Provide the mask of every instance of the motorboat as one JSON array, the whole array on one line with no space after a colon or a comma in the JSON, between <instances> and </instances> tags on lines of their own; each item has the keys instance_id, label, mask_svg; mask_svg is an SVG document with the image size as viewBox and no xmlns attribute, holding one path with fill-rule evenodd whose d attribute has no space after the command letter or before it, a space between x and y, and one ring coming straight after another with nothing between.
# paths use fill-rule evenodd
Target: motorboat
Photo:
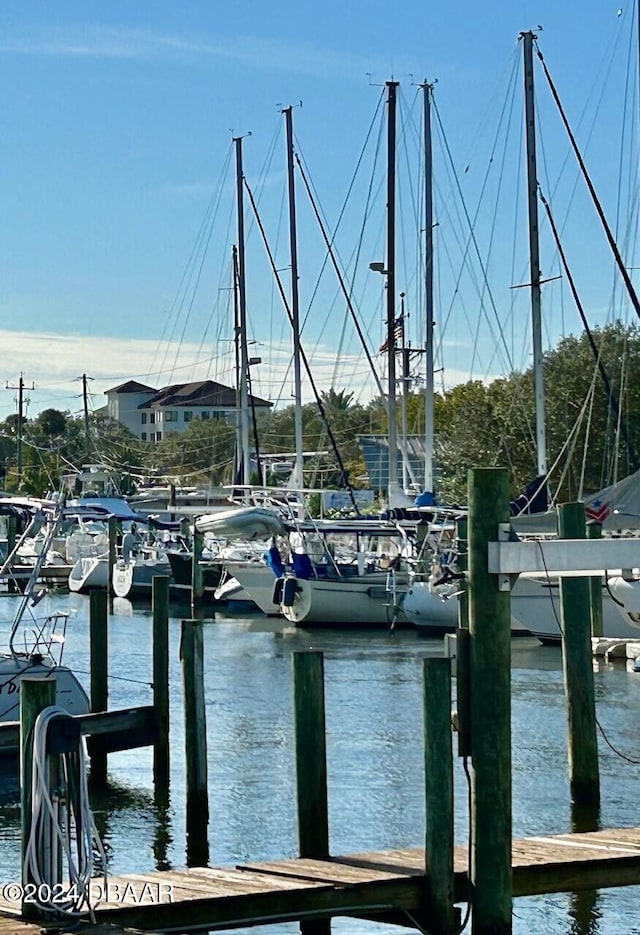
<instances>
[{"instance_id":1,"label":"motorboat","mask_svg":"<svg viewBox=\"0 0 640 935\"><path fill-rule=\"evenodd\" d=\"M10 629L8 650L0 655L0 721L14 721L19 719L19 704L20 682L26 676L56 676L56 704L72 714L88 713L90 706L86 692L74 673L62 661L69 613L60 611L50 614L36 615L35 610L46 597L46 590L38 590L38 581L43 561L62 516L61 506L55 505L52 512L46 511L49 527L48 540L33 567L31 575L20 601Z\"/></svg>"},{"instance_id":2,"label":"motorboat","mask_svg":"<svg viewBox=\"0 0 640 935\"><path fill-rule=\"evenodd\" d=\"M161 547L155 544L129 548L126 535L123 539L122 553L114 565L112 572L112 589L115 596L125 598L133 596L151 595L154 577L163 577L172 578L172 568L166 553Z\"/></svg>"}]
</instances>

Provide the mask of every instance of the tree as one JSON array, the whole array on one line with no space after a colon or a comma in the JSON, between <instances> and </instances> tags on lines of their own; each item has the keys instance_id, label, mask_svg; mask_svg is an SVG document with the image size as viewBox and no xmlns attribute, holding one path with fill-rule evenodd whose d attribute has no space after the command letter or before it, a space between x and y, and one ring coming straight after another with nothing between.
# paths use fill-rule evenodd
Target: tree
<instances>
[{"instance_id":1,"label":"tree","mask_svg":"<svg viewBox=\"0 0 640 935\"><path fill-rule=\"evenodd\" d=\"M36 428L44 435L48 437L62 435L66 429L69 413L64 413L56 409L50 408L40 412L34 421L34 428Z\"/></svg>"}]
</instances>

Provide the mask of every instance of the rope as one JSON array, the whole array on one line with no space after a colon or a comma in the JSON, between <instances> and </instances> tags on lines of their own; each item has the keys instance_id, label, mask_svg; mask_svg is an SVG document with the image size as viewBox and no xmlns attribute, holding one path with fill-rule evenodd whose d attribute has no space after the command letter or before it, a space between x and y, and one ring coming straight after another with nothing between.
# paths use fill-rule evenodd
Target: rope
<instances>
[{"instance_id":1,"label":"rope","mask_svg":"<svg viewBox=\"0 0 640 935\"><path fill-rule=\"evenodd\" d=\"M631 302L638 317L640 317L640 302L605 216L603 209L587 170L585 164L570 126L558 94L541 52L536 43L536 51L555 102L568 135L572 147L598 215L601 221L608 242L610 246L624 282Z\"/></svg>"},{"instance_id":2,"label":"rope","mask_svg":"<svg viewBox=\"0 0 640 935\"><path fill-rule=\"evenodd\" d=\"M76 916L88 910L94 923L95 919L90 899L90 886L94 871L94 852L101 858L102 867L106 868L106 856L102 843L97 832L90 807L87 783L86 750L84 738L80 736L77 750L60 755L61 779L59 788L51 789L51 771L52 761L46 750L48 729L53 719L62 717L72 720L69 714L61 707L51 706L39 713L33 729L32 790L31 821L30 832L25 851L23 867L23 879L33 881L35 887L34 902L44 912ZM70 885L64 890L59 880L62 857L66 860ZM103 872L106 889L106 869Z\"/></svg>"}]
</instances>

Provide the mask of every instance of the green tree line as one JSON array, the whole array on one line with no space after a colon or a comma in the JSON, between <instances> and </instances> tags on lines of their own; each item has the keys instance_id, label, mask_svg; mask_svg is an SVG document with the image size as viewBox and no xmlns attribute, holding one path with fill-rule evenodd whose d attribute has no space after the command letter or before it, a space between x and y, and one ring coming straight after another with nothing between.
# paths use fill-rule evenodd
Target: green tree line
<instances>
[{"instance_id":1,"label":"green tree line","mask_svg":"<svg viewBox=\"0 0 640 935\"><path fill-rule=\"evenodd\" d=\"M559 487L562 499L575 499L581 489L592 492L635 469L632 450L640 452L640 329L618 322L593 332L593 338L619 407L618 415L610 404L587 335L565 337L545 355L546 422L548 457L553 488ZM101 411L89 417L89 421L49 408L24 423L21 450L21 491L38 495L57 487L60 475L91 461L105 463L120 474L125 493L147 475L166 476L186 484L233 483L235 434L233 426L221 420L192 419L185 432L168 434L157 444L143 443ZM436 491L439 502L465 502L467 469L477 466L508 466L515 495L536 475L534 377L531 369L486 383L475 379L435 396L435 436ZM352 392L331 390L322 394L323 409L350 481L356 488L369 486L357 436L387 433L386 401L379 397L366 404L356 403ZM307 486L339 486L341 469L317 404L305 404L302 413L304 448L319 453L304 466ZM264 454L294 451L294 406L288 406L258 417L258 449ZM17 453L18 417L10 416L0 426L0 468L4 467L6 491L18 490ZM421 436L424 431L424 391L410 393L407 403L409 432ZM623 424L631 444L623 442Z\"/></svg>"}]
</instances>

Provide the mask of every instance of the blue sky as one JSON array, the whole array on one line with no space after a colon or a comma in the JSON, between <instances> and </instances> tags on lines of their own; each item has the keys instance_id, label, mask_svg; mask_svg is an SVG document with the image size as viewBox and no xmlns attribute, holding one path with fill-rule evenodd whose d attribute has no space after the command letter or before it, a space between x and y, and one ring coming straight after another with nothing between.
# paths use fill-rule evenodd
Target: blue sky
<instances>
[{"instance_id":1,"label":"blue sky","mask_svg":"<svg viewBox=\"0 0 640 935\"><path fill-rule=\"evenodd\" d=\"M375 115L386 79L398 79L407 113L418 112L416 82L436 80L436 103L469 212L478 214L478 251L486 257L486 285L479 266L463 289L460 207L451 170L444 171L443 136L436 143L438 273L441 355L447 385L471 375L484 379L528 363L526 294L515 311L512 285L526 280L519 31L540 26L539 41L612 222L618 214L621 231L635 192L627 187L623 207L616 201L635 147L635 62L629 58L634 11L605 0L441 4L361 2L219 4L207 2L28 2L0 4L0 120L3 142L0 152L0 328L3 382L15 386L21 371L30 390L29 416L48 406L79 412L79 375L91 376L92 408L104 404L103 390L133 376L156 385L206 376L232 383L229 258L234 235L233 172L224 173L233 134L252 133L244 142L245 174L259 199L276 257L288 287L282 106L303 102L294 112L296 140L330 228L337 220L369 128L381 126ZM325 255L307 203L299 215L301 309L305 319L303 337L320 387L348 388L363 400L375 392L335 287L322 268ZM565 164L567 146L546 92L539 102L542 168L593 322L611 315L612 266L586 197L575 193L575 169ZM286 402L290 399L289 332L255 228L248 216L248 298L252 352L264 360L254 373L256 393ZM361 199L347 210L335 241L346 266L363 228L364 195L376 171L377 182L357 267L349 270L372 351L382 340L384 305L383 280L368 271L369 260L384 259L384 200L371 146L355 191ZM546 341L579 327L566 291L554 283L545 291ZM397 287L407 289L413 343L420 344L419 298L410 298L410 238L401 235L406 251ZM494 145L511 82L516 82L508 148ZM494 191L500 209L477 205L488 165L501 167L485 187ZM206 231L208 250L203 257L196 242L213 198L218 208ZM14 391L2 389L0 418L15 411ZM553 276L552 254L542 268ZM503 314L504 340L495 335Z\"/></svg>"}]
</instances>

